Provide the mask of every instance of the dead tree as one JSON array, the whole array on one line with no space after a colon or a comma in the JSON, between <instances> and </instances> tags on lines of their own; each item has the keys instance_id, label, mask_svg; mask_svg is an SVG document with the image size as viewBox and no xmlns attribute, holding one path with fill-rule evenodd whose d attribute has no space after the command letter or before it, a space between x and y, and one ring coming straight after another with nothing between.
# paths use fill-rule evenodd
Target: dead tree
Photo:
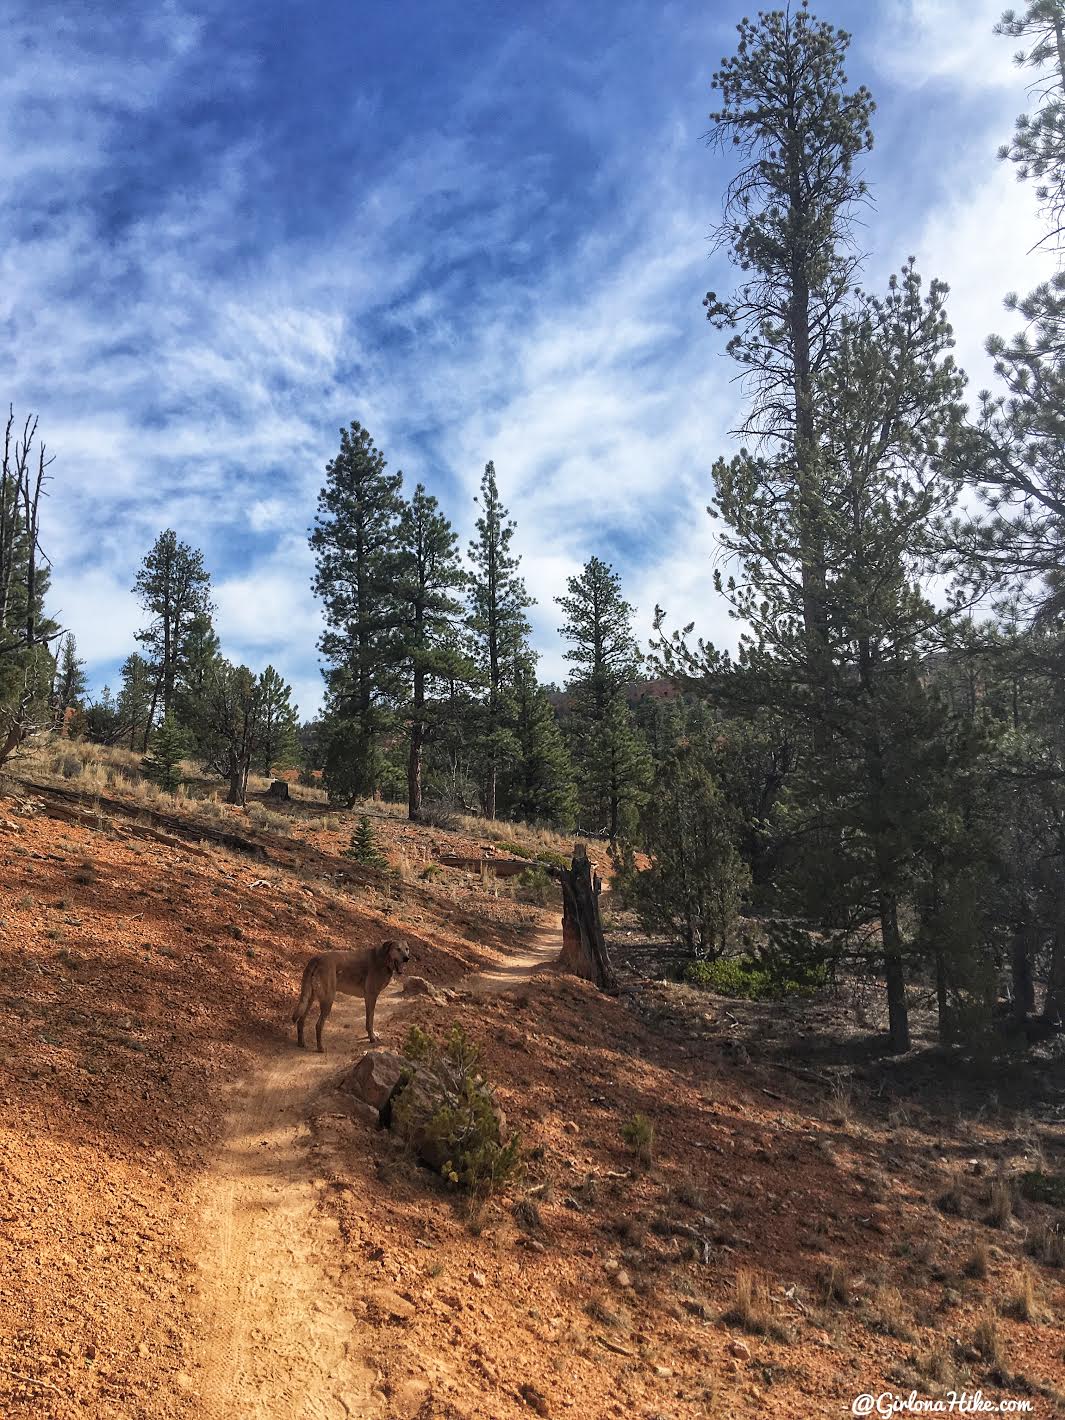
<instances>
[{"instance_id":1,"label":"dead tree","mask_svg":"<svg viewBox=\"0 0 1065 1420\"><path fill-rule=\"evenodd\" d=\"M0 765L35 731L48 727L55 718L48 691L53 665L47 646L62 633L42 616L40 602L47 575L47 560L42 557L39 540L39 511L49 463L43 443L33 449L37 431L36 416L26 418L21 437L15 435L13 408L6 423L0 467Z\"/></svg>"},{"instance_id":2,"label":"dead tree","mask_svg":"<svg viewBox=\"0 0 1065 1420\"><path fill-rule=\"evenodd\" d=\"M560 881L563 901L563 946L559 961L563 970L593 982L602 990L612 992L617 990L617 980L607 952L599 911L600 879L593 871L585 845L578 843L574 847L570 869L554 868L551 873Z\"/></svg>"}]
</instances>

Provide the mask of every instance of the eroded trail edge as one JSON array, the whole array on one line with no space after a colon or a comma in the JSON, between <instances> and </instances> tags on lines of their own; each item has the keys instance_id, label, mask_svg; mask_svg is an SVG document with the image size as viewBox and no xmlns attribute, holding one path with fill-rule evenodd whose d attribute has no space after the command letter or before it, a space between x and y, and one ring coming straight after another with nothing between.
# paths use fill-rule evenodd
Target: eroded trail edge
<instances>
[{"instance_id":1,"label":"eroded trail edge","mask_svg":"<svg viewBox=\"0 0 1065 1420\"><path fill-rule=\"evenodd\" d=\"M279 1039L275 1050L264 1054L252 1073L233 1087L222 1148L201 1186L199 1237L195 1254L200 1260L201 1370L193 1377L199 1414L214 1420L272 1420L283 1416L311 1420L338 1420L382 1414L383 1398L373 1393L377 1374L366 1358L372 1354L372 1334L350 1311L351 1281L339 1287L337 1222L319 1204L320 1185L308 1162L308 1104L328 1080L366 1049L360 1000L339 996L328 1026L329 1054L296 1050L292 1040ZM518 987L558 954L558 930L543 929L529 945L464 984L475 993L497 993ZM389 1044L395 1044L393 1022L403 1000L394 983L378 1002L377 1021Z\"/></svg>"}]
</instances>

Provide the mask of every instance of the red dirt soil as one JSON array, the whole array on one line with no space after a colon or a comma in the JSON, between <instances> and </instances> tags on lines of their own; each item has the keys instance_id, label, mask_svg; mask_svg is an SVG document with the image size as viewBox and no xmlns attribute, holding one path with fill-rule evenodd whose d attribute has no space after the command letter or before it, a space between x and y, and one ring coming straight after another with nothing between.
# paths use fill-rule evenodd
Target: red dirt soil
<instances>
[{"instance_id":1,"label":"red dirt soil","mask_svg":"<svg viewBox=\"0 0 1065 1420\"><path fill-rule=\"evenodd\" d=\"M650 1028L629 1005L552 971L524 965L557 916L499 896L479 879L413 883L361 870L337 880L350 827L295 829L264 862L214 848L134 837L135 819L101 818L95 826L56 822L18 786L0 804L0 949L4 1011L0 1033L0 1417L68 1417L361 1416L500 1420L528 1416L842 1415L860 1391L936 1394L954 1377L960 1389L1031 1397L1033 1415L1056 1414L1052 1388L1065 1382L1062 1273L1024 1256L1025 1237L1055 1212L1029 1204L1023 1219L992 1230L982 1220L983 1194L996 1164L1025 1148L1005 1125L888 1118L886 1109L835 1120L817 1093L709 1041ZM481 1048L483 1067L526 1151L525 1180L479 1207L467 1204L413 1162L332 1087L363 1046L359 1002L339 1003L326 1030L327 1056L297 1053L288 1021L303 963L315 949L377 940L400 927L413 948L411 971L441 984L476 988L445 1004L395 997L381 1015L387 1045L398 1045L413 1022L440 1035L457 1021ZM476 851L477 839L380 820L381 843L393 861L427 862L438 847ZM731 1319L737 1273L748 1268L768 1289L760 1335ZM642 1165L621 1135L636 1112L654 1122L653 1162ZM1021 1271L1034 1278L1034 1320L1007 1314ZM988 1360L973 1339L990 1315L1005 1355ZM945 1213L936 1202L953 1182L969 1217ZM975 1247L987 1248L987 1276L965 1275Z\"/></svg>"}]
</instances>

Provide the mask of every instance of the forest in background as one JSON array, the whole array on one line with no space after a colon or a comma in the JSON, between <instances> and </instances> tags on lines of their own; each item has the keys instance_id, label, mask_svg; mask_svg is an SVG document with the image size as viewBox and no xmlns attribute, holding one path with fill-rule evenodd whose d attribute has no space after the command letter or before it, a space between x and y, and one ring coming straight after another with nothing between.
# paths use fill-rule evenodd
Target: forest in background
<instances>
[{"instance_id":1,"label":"forest in background","mask_svg":"<svg viewBox=\"0 0 1065 1420\"><path fill-rule=\"evenodd\" d=\"M736 267L735 287L704 302L742 378L747 408L737 453L714 464L712 503L724 555L715 583L742 628L736 654L695 638L698 608L659 608L652 645L641 649L618 572L594 554L555 598L571 671L562 689L540 683L530 636L519 536L488 462L465 557L458 534L422 483L410 490L362 425L352 422L327 468L311 539L325 627L320 646L328 693L322 717L302 725L280 672L234 665L221 654L204 557L174 530L163 531L132 576L144 623L115 688L92 700L73 634L50 618L41 508L51 460L33 418L7 421L0 481L0 764L42 732L128 745L162 787L177 792L190 758L221 779L231 804L245 803L249 773L298 768L348 807L374 795L406 800L411 818L430 822L456 810L550 825L609 841L617 890L651 930L684 944L691 979L749 993L810 994L843 969L883 978L892 1050L907 1050L914 993L933 993L945 1043L1025 1045L1035 1027L1060 1028L1065 997L1065 274L1006 303L1019 334L990 340L997 385L973 399L953 358L947 286L905 258L884 292L863 290L857 223L877 220L860 167L873 142L874 99L846 80L847 35L800 6L742 21L736 50L717 71L711 137L735 162L714 237ZM1033 104L1002 152L1043 204L1048 248L1060 252L1065 206L1065 3L1037 0L998 28L1018 45Z\"/></svg>"}]
</instances>

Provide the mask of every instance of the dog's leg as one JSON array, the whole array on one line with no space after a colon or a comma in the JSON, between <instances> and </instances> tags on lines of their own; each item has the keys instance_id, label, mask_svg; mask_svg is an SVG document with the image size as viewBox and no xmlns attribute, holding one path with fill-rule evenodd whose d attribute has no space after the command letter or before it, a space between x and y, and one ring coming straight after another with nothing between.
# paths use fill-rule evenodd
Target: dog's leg
<instances>
[{"instance_id":1,"label":"dog's leg","mask_svg":"<svg viewBox=\"0 0 1065 1420\"><path fill-rule=\"evenodd\" d=\"M377 995L368 991L365 1000L365 1009L367 1036L371 1044L376 1044L379 1038L374 1034L373 1024Z\"/></svg>"},{"instance_id":2,"label":"dog's leg","mask_svg":"<svg viewBox=\"0 0 1065 1420\"><path fill-rule=\"evenodd\" d=\"M319 1053L324 1053L324 1049L322 1041L323 1026L331 1011L333 1004L333 998L326 999L322 998L320 1006L319 1015L316 1024L316 1035L317 1049Z\"/></svg>"}]
</instances>

